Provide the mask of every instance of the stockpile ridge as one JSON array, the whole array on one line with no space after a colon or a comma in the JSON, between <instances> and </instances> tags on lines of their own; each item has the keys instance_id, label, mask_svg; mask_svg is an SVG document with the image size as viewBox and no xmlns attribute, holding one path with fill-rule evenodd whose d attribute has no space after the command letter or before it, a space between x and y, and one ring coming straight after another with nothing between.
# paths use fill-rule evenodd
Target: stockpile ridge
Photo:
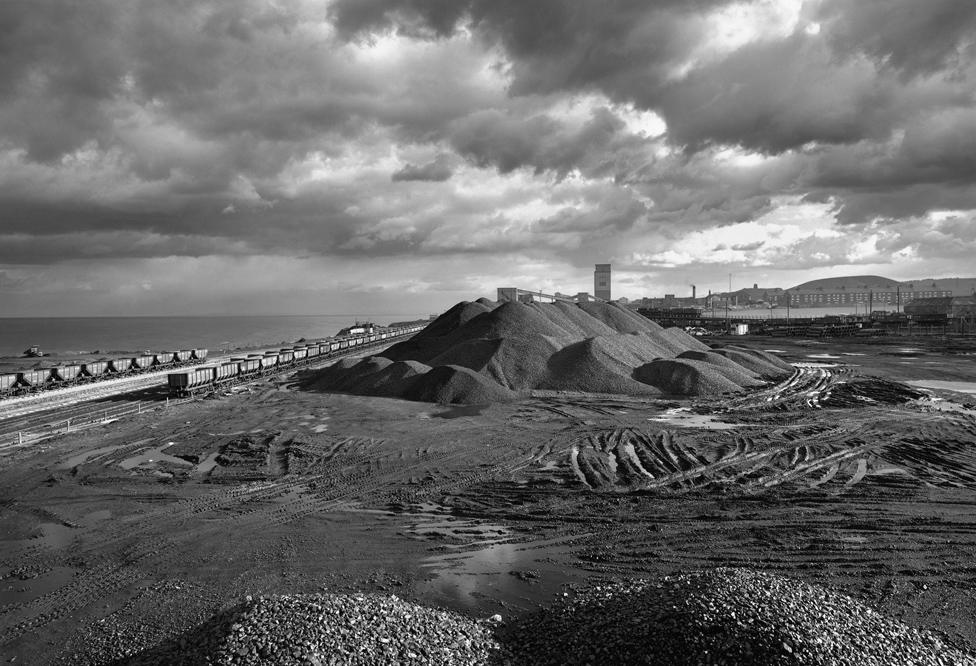
<instances>
[{"instance_id":1,"label":"stockpile ridge","mask_svg":"<svg viewBox=\"0 0 976 666\"><path fill-rule=\"evenodd\" d=\"M380 355L358 361L343 361L305 378L306 387L316 390L393 397L432 402L473 404L512 400L535 390L557 390L636 395L715 395L740 391L788 375L793 369L774 355L733 346L712 349L677 327L666 329L628 309L612 303L496 303L483 299L458 303L409 340L397 343Z\"/></svg>"},{"instance_id":2,"label":"stockpile ridge","mask_svg":"<svg viewBox=\"0 0 976 666\"><path fill-rule=\"evenodd\" d=\"M816 666L909 665L976 665L973 657L947 646L936 635L907 626L843 594L786 577L743 569L722 568L673 576L656 581L635 580L588 587L575 596L525 619L502 633L501 640L518 658L518 662L537 666L575 664L646 664L675 665L724 664L731 666L773 665Z\"/></svg>"}]
</instances>

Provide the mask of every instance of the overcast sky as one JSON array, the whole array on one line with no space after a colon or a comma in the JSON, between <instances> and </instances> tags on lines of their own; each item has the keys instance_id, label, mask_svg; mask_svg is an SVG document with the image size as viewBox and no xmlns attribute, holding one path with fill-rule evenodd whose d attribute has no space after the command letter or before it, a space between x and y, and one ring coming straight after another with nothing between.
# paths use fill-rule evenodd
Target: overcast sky
<instances>
[{"instance_id":1,"label":"overcast sky","mask_svg":"<svg viewBox=\"0 0 976 666\"><path fill-rule=\"evenodd\" d=\"M714 0L226 0L3 0L0 4L0 314L432 313L506 286L592 292L593 263L613 263L615 297L700 292L753 285L790 286L821 276L876 273L898 279L976 275L976 2L966 0L776 0L745 2Z\"/></svg>"}]
</instances>

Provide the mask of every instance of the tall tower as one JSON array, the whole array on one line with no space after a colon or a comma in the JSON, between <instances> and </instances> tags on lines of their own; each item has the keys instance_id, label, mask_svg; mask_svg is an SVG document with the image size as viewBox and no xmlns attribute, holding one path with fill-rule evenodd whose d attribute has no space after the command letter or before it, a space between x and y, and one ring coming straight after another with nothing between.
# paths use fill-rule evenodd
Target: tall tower
<instances>
[{"instance_id":1,"label":"tall tower","mask_svg":"<svg viewBox=\"0 0 976 666\"><path fill-rule=\"evenodd\" d=\"M596 264L594 275L594 294L596 298L607 301L611 300L611 264Z\"/></svg>"}]
</instances>

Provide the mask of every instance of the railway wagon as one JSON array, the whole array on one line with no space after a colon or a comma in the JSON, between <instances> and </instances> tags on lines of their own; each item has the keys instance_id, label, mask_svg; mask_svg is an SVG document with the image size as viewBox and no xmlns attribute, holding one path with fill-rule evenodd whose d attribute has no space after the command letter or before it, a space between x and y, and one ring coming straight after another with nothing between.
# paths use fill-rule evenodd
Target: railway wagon
<instances>
[{"instance_id":1,"label":"railway wagon","mask_svg":"<svg viewBox=\"0 0 976 666\"><path fill-rule=\"evenodd\" d=\"M237 359L240 374L252 374L261 370L261 358L246 358L244 359Z\"/></svg>"},{"instance_id":2,"label":"railway wagon","mask_svg":"<svg viewBox=\"0 0 976 666\"><path fill-rule=\"evenodd\" d=\"M206 359L208 355L208 349L204 348L199 348L191 350L191 358L202 361Z\"/></svg>"},{"instance_id":3,"label":"railway wagon","mask_svg":"<svg viewBox=\"0 0 976 666\"><path fill-rule=\"evenodd\" d=\"M216 369L214 366L201 366L192 369L168 374L168 385L171 393L178 395L190 395L194 390L211 385L215 381Z\"/></svg>"},{"instance_id":4,"label":"railway wagon","mask_svg":"<svg viewBox=\"0 0 976 666\"><path fill-rule=\"evenodd\" d=\"M289 363L294 360L294 354L292 350L288 349L283 349L279 351L278 361L279 365Z\"/></svg>"},{"instance_id":5,"label":"railway wagon","mask_svg":"<svg viewBox=\"0 0 976 666\"><path fill-rule=\"evenodd\" d=\"M310 359L320 355L322 353L321 350L322 348L321 343L312 343L307 348L307 355Z\"/></svg>"},{"instance_id":6,"label":"railway wagon","mask_svg":"<svg viewBox=\"0 0 976 666\"><path fill-rule=\"evenodd\" d=\"M121 374L126 372L133 366L134 358L130 357L124 358L113 359L109 361L109 369L116 374Z\"/></svg>"},{"instance_id":7,"label":"railway wagon","mask_svg":"<svg viewBox=\"0 0 976 666\"><path fill-rule=\"evenodd\" d=\"M18 375L15 373L8 373L6 374L0 374L0 396L7 395L14 392L15 389L18 385Z\"/></svg>"},{"instance_id":8,"label":"railway wagon","mask_svg":"<svg viewBox=\"0 0 976 666\"><path fill-rule=\"evenodd\" d=\"M228 362L230 363L223 363L218 366L217 365L215 379L219 382L231 379L238 375L240 371L238 363Z\"/></svg>"},{"instance_id":9,"label":"railway wagon","mask_svg":"<svg viewBox=\"0 0 976 666\"><path fill-rule=\"evenodd\" d=\"M38 370L25 370L17 373L18 380L21 385L25 387L34 388L42 387L50 375L50 369Z\"/></svg>"},{"instance_id":10,"label":"railway wagon","mask_svg":"<svg viewBox=\"0 0 976 666\"><path fill-rule=\"evenodd\" d=\"M51 368L48 381L56 383L71 382L75 380L80 374L82 369L82 365L73 365L57 366Z\"/></svg>"},{"instance_id":11,"label":"railway wagon","mask_svg":"<svg viewBox=\"0 0 976 666\"><path fill-rule=\"evenodd\" d=\"M105 374L108 370L109 362L104 360L100 361L90 361L82 364L82 376L89 378L96 378Z\"/></svg>"},{"instance_id":12,"label":"railway wagon","mask_svg":"<svg viewBox=\"0 0 976 666\"><path fill-rule=\"evenodd\" d=\"M142 355L134 357L133 361L133 368L145 370L150 368L154 365L156 357L155 355Z\"/></svg>"},{"instance_id":13,"label":"railway wagon","mask_svg":"<svg viewBox=\"0 0 976 666\"><path fill-rule=\"evenodd\" d=\"M307 359L309 355L308 352L308 348L301 348L297 347L292 350L294 360L298 361Z\"/></svg>"},{"instance_id":14,"label":"railway wagon","mask_svg":"<svg viewBox=\"0 0 976 666\"><path fill-rule=\"evenodd\" d=\"M178 350L173 352L173 358L174 362L179 363L185 363L192 359L193 350Z\"/></svg>"},{"instance_id":15,"label":"railway wagon","mask_svg":"<svg viewBox=\"0 0 976 666\"><path fill-rule=\"evenodd\" d=\"M170 365L174 362L173 358L173 354L169 352L164 352L160 353L154 354L153 367L164 367Z\"/></svg>"},{"instance_id":16,"label":"railway wagon","mask_svg":"<svg viewBox=\"0 0 976 666\"><path fill-rule=\"evenodd\" d=\"M279 356L276 352L272 354L266 354L262 356L262 368L269 368L273 367L277 365L279 361Z\"/></svg>"}]
</instances>

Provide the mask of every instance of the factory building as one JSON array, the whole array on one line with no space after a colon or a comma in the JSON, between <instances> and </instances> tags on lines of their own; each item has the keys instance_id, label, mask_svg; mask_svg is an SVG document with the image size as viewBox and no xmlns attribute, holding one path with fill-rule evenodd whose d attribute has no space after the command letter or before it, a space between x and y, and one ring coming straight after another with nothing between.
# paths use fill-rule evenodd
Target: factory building
<instances>
[{"instance_id":1,"label":"factory building","mask_svg":"<svg viewBox=\"0 0 976 666\"><path fill-rule=\"evenodd\" d=\"M611 301L611 264L596 264L594 275L594 294L597 299L607 301Z\"/></svg>"},{"instance_id":2,"label":"factory building","mask_svg":"<svg viewBox=\"0 0 976 666\"><path fill-rule=\"evenodd\" d=\"M939 298L971 295L976 287L976 279L952 278L900 282L880 276L851 276L816 280L802 284L787 290L790 306L795 307L828 307L864 305L872 310L879 309L895 310L918 299Z\"/></svg>"},{"instance_id":3,"label":"factory building","mask_svg":"<svg viewBox=\"0 0 976 666\"><path fill-rule=\"evenodd\" d=\"M956 296L954 297L936 297L920 298L913 301L904 308L906 314L917 320L940 319L950 319L963 318L973 320L976 316L976 296Z\"/></svg>"}]
</instances>

